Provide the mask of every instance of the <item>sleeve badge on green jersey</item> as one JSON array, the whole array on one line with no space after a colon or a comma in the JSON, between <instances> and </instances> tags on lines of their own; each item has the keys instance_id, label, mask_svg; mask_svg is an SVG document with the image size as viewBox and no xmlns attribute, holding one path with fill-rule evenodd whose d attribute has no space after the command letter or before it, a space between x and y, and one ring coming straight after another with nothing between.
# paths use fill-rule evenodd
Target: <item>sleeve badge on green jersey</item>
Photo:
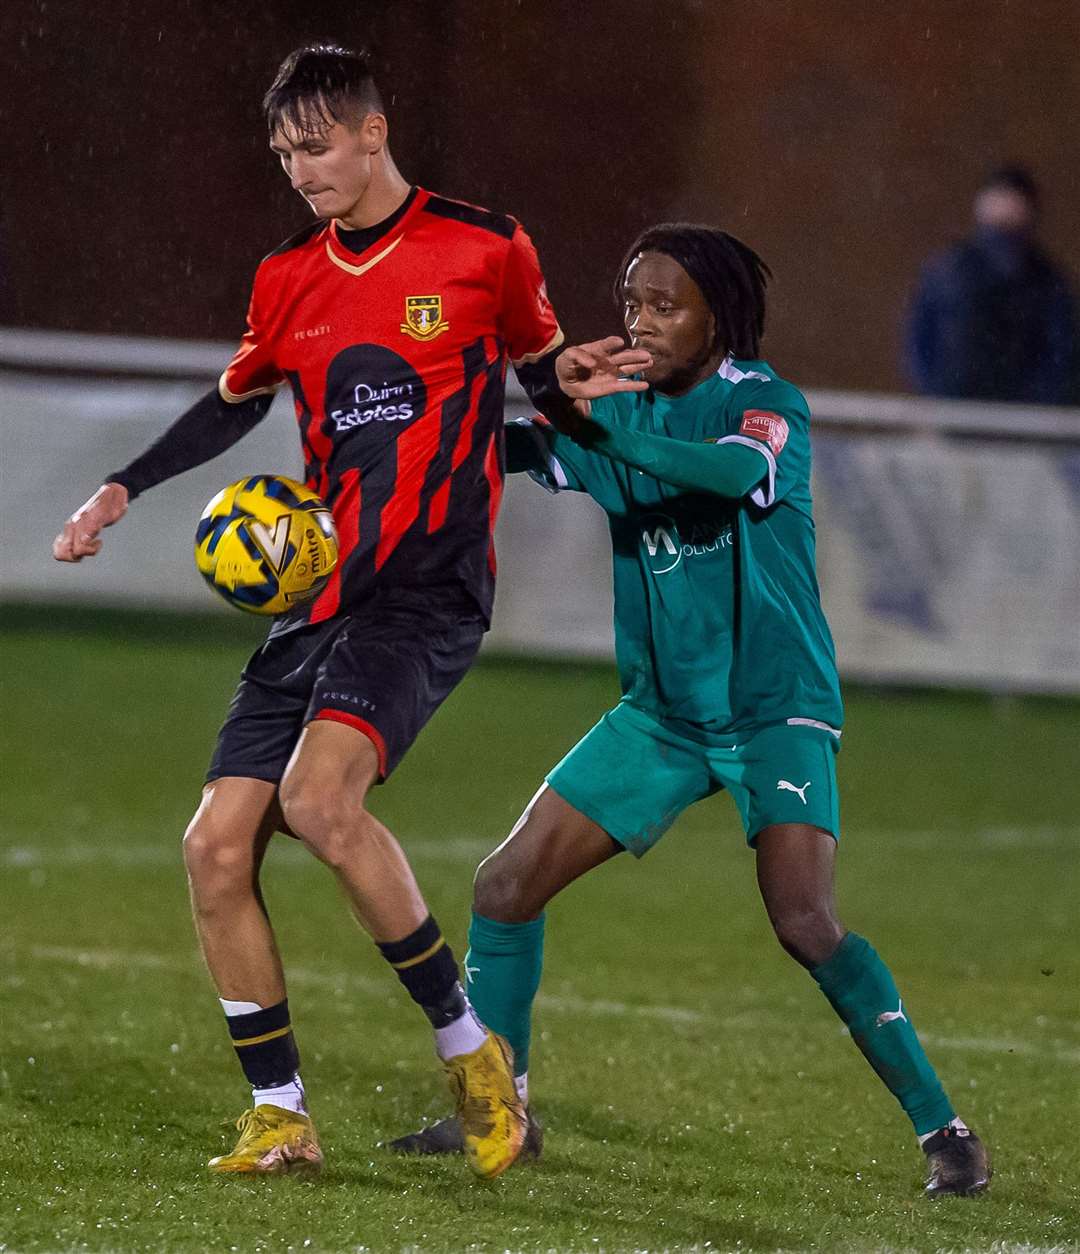
<instances>
[{"instance_id":1,"label":"sleeve badge on green jersey","mask_svg":"<svg viewBox=\"0 0 1080 1254\"><path fill-rule=\"evenodd\" d=\"M778 456L785 445L789 435L788 423L781 415L768 411L751 409L745 411L740 428L740 433L762 440L768 445L774 456Z\"/></svg>"}]
</instances>

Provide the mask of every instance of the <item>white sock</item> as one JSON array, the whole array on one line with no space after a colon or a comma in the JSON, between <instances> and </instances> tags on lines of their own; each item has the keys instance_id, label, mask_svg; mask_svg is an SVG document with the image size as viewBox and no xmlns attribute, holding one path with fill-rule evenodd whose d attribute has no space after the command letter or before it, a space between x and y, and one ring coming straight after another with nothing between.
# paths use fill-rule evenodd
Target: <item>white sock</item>
<instances>
[{"instance_id":1,"label":"white sock","mask_svg":"<svg viewBox=\"0 0 1080 1254\"><path fill-rule=\"evenodd\" d=\"M519 1099L524 1107L528 1105L528 1074L527 1072L514 1076L514 1083Z\"/></svg>"},{"instance_id":2,"label":"white sock","mask_svg":"<svg viewBox=\"0 0 1080 1254\"><path fill-rule=\"evenodd\" d=\"M268 1104L306 1115L308 1112L306 1104L305 1091L298 1072L291 1081L285 1084L269 1088L252 1088L253 1105Z\"/></svg>"},{"instance_id":3,"label":"white sock","mask_svg":"<svg viewBox=\"0 0 1080 1254\"><path fill-rule=\"evenodd\" d=\"M970 1132L966 1124L958 1117L954 1117L946 1126L961 1134ZM929 1133L918 1136L919 1145L923 1146L928 1139L936 1134L942 1129L938 1129Z\"/></svg>"},{"instance_id":4,"label":"white sock","mask_svg":"<svg viewBox=\"0 0 1080 1254\"><path fill-rule=\"evenodd\" d=\"M264 1008L258 1004L250 1001L232 1000L218 998L226 1016L233 1016L244 1014L256 1013Z\"/></svg>"},{"instance_id":5,"label":"white sock","mask_svg":"<svg viewBox=\"0 0 1080 1254\"><path fill-rule=\"evenodd\" d=\"M435 1030L435 1043L437 1053L440 1059L446 1060L455 1056L473 1052L481 1047L486 1039L488 1033L467 1002L466 1009L462 1015L447 1026Z\"/></svg>"}]
</instances>

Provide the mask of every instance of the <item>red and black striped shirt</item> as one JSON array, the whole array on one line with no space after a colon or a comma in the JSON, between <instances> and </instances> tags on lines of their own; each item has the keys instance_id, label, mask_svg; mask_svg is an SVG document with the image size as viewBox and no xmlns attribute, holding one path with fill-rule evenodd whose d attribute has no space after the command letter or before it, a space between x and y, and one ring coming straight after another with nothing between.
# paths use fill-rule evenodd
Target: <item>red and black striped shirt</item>
<instances>
[{"instance_id":1,"label":"red and black striped shirt","mask_svg":"<svg viewBox=\"0 0 1080 1254\"><path fill-rule=\"evenodd\" d=\"M296 235L262 261L255 278L246 334L218 384L222 399L233 404L273 391L287 381L293 394L309 485L327 501L337 526L342 555L335 576L316 601L281 621L281 628L326 619L361 602L377 586L388 585L463 591L489 620L496 574L492 535L504 478L503 405L507 363L529 363L552 351L562 340L532 242L515 219L418 190L358 254L335 223L317 223Z\"/></svg>"}]
</instances>

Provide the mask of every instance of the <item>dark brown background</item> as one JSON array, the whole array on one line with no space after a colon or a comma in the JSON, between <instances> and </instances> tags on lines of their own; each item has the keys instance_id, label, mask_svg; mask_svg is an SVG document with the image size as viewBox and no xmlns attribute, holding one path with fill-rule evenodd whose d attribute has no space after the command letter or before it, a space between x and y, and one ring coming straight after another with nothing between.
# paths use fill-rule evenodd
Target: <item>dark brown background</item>
<instances>
[{"instance_id":1,"label":"dark brown background","mask_svg":"<svg viewBox=\"0 0 1080 1254\"><path fill-rule=\"evenodd\" d=\"M1 322L19 326L234 339L240 332L252 272L260 257L308 218L269 155L257 103L284 53L316 36L375 46L390 107L393 152L405 176L442 192L516 214L537 241L553 298L572 337L615 330L607 284L623 248L642 226L670 216L712 221L743 236L764 254L776 273L767 356L806 386L898 387L897 338L903 305L922 257L965 229L974 183L989 165L1023 158L1045 185L1045 241L1074 274L1080 269L1080 5L1074 0L896 0L795 0L476 3L422 0L242 4L204 0L115 0L107 7L81 0L18 1L0 13L0 42L8 62L0 102L4 157L0 210Z\"/></svg>"}]
</instances>

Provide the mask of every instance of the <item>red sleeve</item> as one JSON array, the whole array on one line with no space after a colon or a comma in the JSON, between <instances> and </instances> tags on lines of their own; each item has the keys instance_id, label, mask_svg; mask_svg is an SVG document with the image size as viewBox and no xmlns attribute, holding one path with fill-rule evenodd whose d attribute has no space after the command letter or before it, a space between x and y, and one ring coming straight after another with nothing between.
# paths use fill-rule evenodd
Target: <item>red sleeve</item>
<instances>
[{"instance_id":1,"label":"red sleeve","mask_svg":"<svg viewBox=\"0 0 1080 1254\"><path fill-rule=\"evenodd\" d=\"M247 329L236 352L219 380L218 389L224 401L237 403L254 396L273 392L283 383L283 376L274 363L272 341L267 328L265 278L261 266L256 275L247 316Z\"/></svg>"},{"instance_id":2,"label":"red sleeve","mask_svg":"<svg viewBox=\"0 0 1080 1254\"><path fill-rule=\"evenodd\" d=\"M512 362L515 366L539 358L560 345L564 337L547 295L546 286L534 245L525 230L518 224L512 237L503 279L501 329Z\"/></svg>"}]
</instances>

